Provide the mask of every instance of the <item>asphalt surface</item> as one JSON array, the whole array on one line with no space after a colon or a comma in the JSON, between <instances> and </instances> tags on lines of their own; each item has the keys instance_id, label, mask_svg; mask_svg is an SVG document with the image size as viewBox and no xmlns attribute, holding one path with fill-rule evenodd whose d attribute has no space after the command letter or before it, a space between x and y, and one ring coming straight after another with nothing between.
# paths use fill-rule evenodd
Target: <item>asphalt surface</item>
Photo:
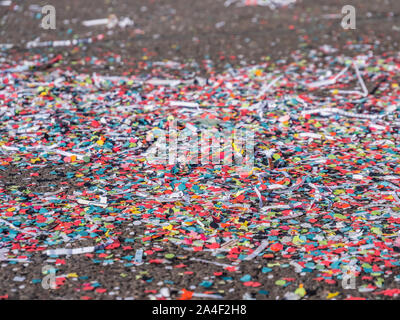
<instances>
[{"instance_id":1,"label":"asphalt surface","mask_svg":"<svg viewBox=\"0 0 400 320\"><path fill-rule=\"evenodd\" d=\"M206 77L227 69L257 63L266 59L291 61L297 57L292 52L307 52L325 45L329 45L351 56L359 53L349 51L347 44L371 44L375 54L388 54L399 50L400 28L400 2L396 0L377 1L367 0L300 0L294 5L273 10L267 7L238 7L233 4L225 8L223 1L208 0L196 1L178 0L170 1L144 0L92 1L74 0L33 1L15 1L20 8L0 6L0 43L15 45L1 56L6 60L19 61L32 58L37 54L50 57L62 54L62 59L56 66L84 73L99 73L105 75L121 75L144 74L151 72L150 61L193 61L193 66L188 70L176 70L177 74L195 73ZM172 264L175 268L166 269L164 264L144 265L128 268L119 263L109 264L94 264L91 258L83 255L72 256L57 266L57 274L79 274L87 277L68 281L57 290L47 290L31 280L43 278L42 267L48 263L48 256L36 254L32 263L1 264L0 281L0 296L5 295L10 299L80 299L84 298L101 299L151 299L160 287L158 283L170 278L174 284L168 285L172 299L180 297L182 288L190 289L191 283L197 283L209 275L221 270L218 266L190 260L194 257L209 260L214 259L206 252L191 253L168 244L151 258L163 257L165 253L173 253L176 257ZM283 299L283 290L274 284L277 279L282 277L300 279L285 287L286 291L295 290L300 280L307 289L309 299L325 299L329 292L340 292L337 298L360 293L350 290L344 291L339 285L313 282L314 274L300 275L290 268L273 267L272 275L260 272L263 262L241 262L241 274L229 273L233 280L216 282L212 291L223 293L225 299L242 299L249 295L256 299ZM95 37L102 34L102 39L90 44L58 48L48 47L29 49L26 44L36 39L42 41L76 39ZM105 18L114 13L118 17L128 17L134 21L134 28L84 27L81 22L90 19ZM44 30L40 28L40 18L33 4L38 5L53 4L57 11L57 30ZM340 14L342 6L349 4L357 8L357 30L343 30L340 25L340 18L331 16ZM28 173L18 175L18 167L8 172L2 174L2 181L10 185L26 186ZM257 288L249 288L237 285L243 272L249 275L269 289L269 295L262 295ZM74 181L60 175L55 177L43 172L41 179L49 178L53 184L67 183L73 193ZM97 280L107 291L85 290L82 284ZM113 259L125 254L120 247L106 253ZM128 236L132 226L120 224L121 237ZM396 288L396 283L388 279L384 288ZM178 267L181 263L187 264L186 270L194 272L185 273ZM135 226L135 233L144 232L144 225ZM52 191L38 181L41 191ZM141 243L134 243L132 250L141 249ZM376 298L373 294L363 293L364 297ZM214 68L205 68L209 60ZM16 275L23 277L23 281L15 280ZM92 63L94 57L102 63ZM36 181L30 177L29 184ZM269 262L275 261L273 256Z\"/></svg>"}]
</instances>

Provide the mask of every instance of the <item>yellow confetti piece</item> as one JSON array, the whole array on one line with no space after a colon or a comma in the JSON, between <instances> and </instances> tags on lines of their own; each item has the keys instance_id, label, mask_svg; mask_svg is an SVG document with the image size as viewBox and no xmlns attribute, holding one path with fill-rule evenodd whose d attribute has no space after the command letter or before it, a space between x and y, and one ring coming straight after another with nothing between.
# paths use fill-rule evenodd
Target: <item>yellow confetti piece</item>
<instances>
[{"instance_id":1,"label":"yellow confetti piece","mask_svg":"<svg viewBox=\"0 0 400 320\"><path fill-rule=\"evenodd\" d=\"M232 142L232 144L234 148L235 151L239 153L241 153L241 150L236 146L234 142Z\"/></svg>"},{"instance_id":2,"label":"yellow confetti piece","mask_svg":"<svg viewBox=\"0 0 400 320\"><path fill-rule=\"evenodd\" d=\"M334 292L336 293L330 293L327 295L327 299L330 299L335 297L339 295L339 292Z\"/></svg>"},{"instance_id":3,"label":"yellow confetti piece","mask_svg":"<svg viewBox=\"0 0 400 320\"><path fill-rule=\"evenodd\" d=\"M29 161L31 161L31 163L35 163L41 160L40 158L33 158Z\"/></svg>"},{"instance_id":4,"label":"yellow confetti piece","mask_svg":"<svg viewBox=\"0 0 400 320\"><path fill-rule=\"evenodd\" d=\"M76 278L79 276L75 273L69 273L68 275L67 273L67 278Z\"/></svg>"},{"instance_id":5,"label":"yellow confetti piece","mask_svg":"<svg viewBox=\"0 0 400 320\"><path fill-rule=\"evenodd\" d=\"M233 196L236 197L237 197L244 192L246 191L244 190L240 190Z\"/></svg>"}]
</instances>

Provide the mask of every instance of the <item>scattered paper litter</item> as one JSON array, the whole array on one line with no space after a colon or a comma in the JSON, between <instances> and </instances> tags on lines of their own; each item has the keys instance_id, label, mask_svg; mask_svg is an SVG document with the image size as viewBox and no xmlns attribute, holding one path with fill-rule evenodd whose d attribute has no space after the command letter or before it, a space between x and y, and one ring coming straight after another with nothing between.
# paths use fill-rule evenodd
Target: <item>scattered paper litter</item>
<instances>
[{"instance_id":1,"label":"scattered paper litter","mask_svg":"<svg viewBox=\"0 0 400 320\"><path fill-rule=\"evenodd\" d=\"M267 240L263 240L258 248L255 250L249 255L244 259L247 260L251 260L258 256L259 252L260 253L268 246L269 242Z\"/></svg>"},{"instance_id":2,"label":"scattered paper litter","mask_svg":"<svg viewBox=\"0 0 400 320\"><path fill-rule=\"evenodd\" d=\"M89 246L91 247L86 247L69 249L65 248L53 249L46 250L46 254L50 256L51 255L69 255L82 254L87 253L94 252L95 248L94 246Z\"/></svg>"}]
</instances>

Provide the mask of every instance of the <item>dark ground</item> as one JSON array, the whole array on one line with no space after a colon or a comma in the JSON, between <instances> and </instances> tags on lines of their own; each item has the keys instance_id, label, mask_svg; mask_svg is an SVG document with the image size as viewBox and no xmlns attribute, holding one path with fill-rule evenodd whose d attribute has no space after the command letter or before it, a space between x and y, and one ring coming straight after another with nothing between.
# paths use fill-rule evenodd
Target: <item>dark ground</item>
<instances>
[{"instance_id":1,"label":"dark ground","mask_svg":"<svg viewBox=\"0 0 400 320\"><path fill-rule=\"evenodd\" d=\"M0 7L0 43L12 43L16 46L7 53L15 59L29 58L37 52L41 55L62 54L63 58L59 66L85 72L125 75L149 72L147 61L175 60L180 61L196 61L201 67L193 67L194 71L207 75L203 60L210 59L214 64L216 73L230 65L234 67L267 59L292 59L291 53L295 50L307 51L328 44L351 56L342 48L348 42L374 44L374 53L388 53L399 50L399 33L394 26L400 27L400 2L396 0L377 1L367 0L304 0L291 7L272 11L266 7L252 7L238 8L233 5L227 8L223 6L223 1L208 0L196 1L181 0L167 1L148 0L122 1L88 1L78 0L62 1L28 1L20 2L21 10L15 11L9 7ZM34 264L2 264L0 276L0 296L7 293L10 299L78 299L89 297L96 299L120 299L132 297L136 299L148 299L154 289L157 293L160 287L157 282L172 279L174 284L163 285L171 288L171 298L180 297L178 291L184 288L190 289L190 283L197 284L214 271L221 271L221 267L188 260L192 257L214 260L207 252L194 253L171 247L166 250L153 254L152 258L173 252L176 257L171 260L172 270L165 270L165 264L146 264L133 268L127 268L120 264L103 265L93 263L91 258L84 255L77 255L65 260L67 264L58 266L57 275L74 273L90 278L68 281L57 290L43 290L40 283L32 284L32 279L42 278L41 269L47 256L36 255ZM257 258L257 262L241 262L241 274L228 273L234 280L214 282L213 291L222 294L227 299L242 299L245 292L251 293L255 299L281 299L284 292L294 291L301 282L307 290L306 299L326 299L328 292L339 292L337 300L353 295L376 299L376 295L349 290L345 291L338 284L333 285L315 282L313 272L302 277L290 267L273 266L274 272L262 274L260 269L269 263L285 264L283 260ZM104 39L89 45L55 49L45 48L26 50L26 43L40 37L40 41L91 37L104 34ZM85 27L80 24L81 20L107 17L111 13L132 18L136 26L126 31L116 27L110 31L103 27ZM53 4L57 11L57 29L45 31L39 28L39 21L28 8L29 4ZM344 4L354 5L357 9L357 30L346 31L341 28L339 19L324 19L322 15L339 13ZM246 273L252 275L254 280L263 284L261 288L248 288L238 283L241 275ZM11 185L27 183L13 171L2 174L2 181ZM95 290L84 290L82 285L96 279L108 291L104 294ZM276 286L275 281L283 278L295 278L287 288ZM114 260L124 251L119 248L107 252ZM96 66L85 60L95 56L103 62ZM396 287L396 283L388 278L384 285L387 289ZM13 280L15 275L27 277L21 283ZM121 237L129 229L121 226ZM135 233L143 232L143 227L135 227ZM260 289L269 291L268 295L259 294ZM141 246L135 243L132 247L133 252ZM60 176L58 183L68 180ZM74 181L66 181L73 189ZM226 22L218 29L216 23ZM177 268L182 263L188 267ZM185 271L195 271L185 275Z\"/></svg>"},{"instance_id":2,"label":"dark ground","mask_svg":"<svg viewBox=\"0 0 400 320\"><path fill-rule=\"evenodd\" d=\"M140 61L160 61L164 59L182 61L192 60L197 62L204 71L202 61L207 58L213 61L216 71L223 70L228 64L235 66L257 62L268 57L274 60L281 59L290 59L293 50L312 50L327 43L344 51L344 45L349 42L374 44L374 53L387 53L398 49L400 18L400 3L395 0L369 1L327 0L301 0L296 5L275 10L260 6L237 7L233 4L228 7L223 6L223 1L208 0L196 1L177 0L173 1L142 0L128 1L94 1L70 0L66 6L64 1L58 0L51 1L57 12L57 30L46 30L39 28L40 18L36 18L37 11L29 10L29 4L46 5L48 1L30 1L25 1L17 11L4 7L0 7L2 19L0 37L0 43L13 43L16 47L8 52L14 56L27 56L37 53L62 53L64 57L63 65L83 72L92 71L103 73L134 74L143 68ZM104 39L86 46L38 49L26 50L26 43L39 37L41 41L92 37L103 33ZM135 24L133 28L122 29L118 27L109 30L104 26L88 27L82 26L81 21L108 17L109 14L131 18ZM324 15L341 13L341 8L345 5L354 5L357 10L357 30L345 30L340 27L340 19L325 19ZM85 62L83 57L94 57L105 61L97 67ZM120 56L120 62L108 62L107 58Z\"/></svg>"}]
</instances>

